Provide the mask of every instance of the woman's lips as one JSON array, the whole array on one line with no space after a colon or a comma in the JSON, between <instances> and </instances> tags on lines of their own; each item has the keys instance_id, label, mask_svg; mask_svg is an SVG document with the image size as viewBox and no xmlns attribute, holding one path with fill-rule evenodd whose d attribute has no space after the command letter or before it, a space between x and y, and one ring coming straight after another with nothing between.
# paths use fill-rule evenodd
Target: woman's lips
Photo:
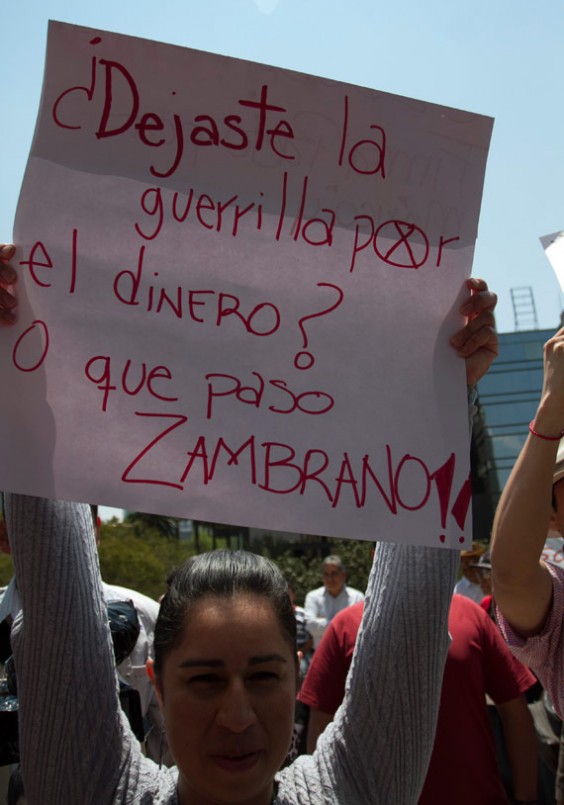
<instances>
[{"instance_id":1,"label":"woman's lips","mask_svg":"<svg viewBox=\"0 0 564 805\"><path fill-rule=\"evenodd\" d=\"M212 754L212 759L218 766L224 770L232 772L241 772L249 770L258 762L260 755L260 750L244 753L216 753Z\"/></svg>"}]
</instances>

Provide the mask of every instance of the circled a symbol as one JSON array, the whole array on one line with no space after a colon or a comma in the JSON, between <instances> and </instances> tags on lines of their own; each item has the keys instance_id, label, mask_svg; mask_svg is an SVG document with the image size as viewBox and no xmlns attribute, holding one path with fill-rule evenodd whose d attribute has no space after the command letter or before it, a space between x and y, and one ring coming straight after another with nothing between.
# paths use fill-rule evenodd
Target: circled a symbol
<instances>
[{"instance_id":1,"label":"circled a symbol","mask_svg":"<svg viewBox=\"0 0 564 805\"><path fill-rule=\"evenodd\" d=\"M417 269L426 262L429 252L429 241L422 229L414 224L399 220L389 220L380 225L374 236L374 248L378 256L385 262L396 267Z\"/></svg>"}]
</instances>

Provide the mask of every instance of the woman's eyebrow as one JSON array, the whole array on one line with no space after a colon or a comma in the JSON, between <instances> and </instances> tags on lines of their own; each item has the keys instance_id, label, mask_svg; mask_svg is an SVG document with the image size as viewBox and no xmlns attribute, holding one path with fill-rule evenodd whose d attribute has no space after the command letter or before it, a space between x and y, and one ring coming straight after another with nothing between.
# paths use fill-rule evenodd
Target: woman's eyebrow
<instances>
[{"instance_id":1,"label":"woman's eyebrow","mask_svg":"<svg viewBox=\"0 0 564 805\"><path fill-rule=\"evenodd\" d=\"M218 667L222 667L226 664L222 660L218 659L203 659L186 660L182 661L179 665L180 668L201 667L210 667L214 668Z\"/></svg>"},{"instance_id":2,"label":"woman's eyebrow","mask_svg":"<svg viewBox=\"0 0 564 805\"><path fill-rule=\"evenodd\" d=\"M286 663L287 659L281 655L275 653L271 653L273 654L255 656L249 659L249 664L254 665L271 662L273 661L277 662Z\"/></svg>"},{"instance_id":3,"label":"woman's eyebrow","mask_svg":"<svg viewBox=\"0 0 564 805\"><path fill-rule=\"evenodd\" d=\"M225 667L226 663L220 659L196 658L198 659L187 659L178 664L180 668L206 667L211 668L220 668ZM254 656L249 658L248 665L257 665L272 662L287 663L287 659L283 656L275 653Z\"/></svg>"}]
</instances>

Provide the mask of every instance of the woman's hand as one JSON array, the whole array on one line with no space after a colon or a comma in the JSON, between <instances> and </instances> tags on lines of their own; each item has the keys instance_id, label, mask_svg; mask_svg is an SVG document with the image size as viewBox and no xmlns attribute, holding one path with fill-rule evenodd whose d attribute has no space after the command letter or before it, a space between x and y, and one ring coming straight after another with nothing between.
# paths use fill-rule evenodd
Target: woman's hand
<instances>
[{"instance_id":1,"label":"woman's hand","mask_svg":"<svg viewBox=\"0 0 564 805\"><path fill-rule=\"evenodd\" d=\"M556 436L564 430L564 328L560 328L544 345L544 377L540 403L534 419L535 429L541 433Z\"/></svg>"},{"instance_id":2,"label":"woman's hand","mask_svg":"<svg viewBox=\"0 0 564 805\"><path fill-rule=\"evenodd\" d=\"M0 244L0 325L6 325L13 324L17 318L15 310L18 303L12 287L18 278L15 270L9 262L15 254L15 246L11 244Z\"/></svg>"},{"instance_id":3,"label":"woman's hand","mask_svg":"<svg viewBox=\"0 0 564 805\"><path fill-rule=\"evenodd\" d=\"M459 356L465 358L466 364L467 385L474 386L484 376L498 353L498 338L495 326L494 310L497 303L497 295L489 290L486 281L471 277L466 284L470 294L459 310L467 319L467 324L451 338L450 343L456 350Z\"/></svg>"}]
</instances>

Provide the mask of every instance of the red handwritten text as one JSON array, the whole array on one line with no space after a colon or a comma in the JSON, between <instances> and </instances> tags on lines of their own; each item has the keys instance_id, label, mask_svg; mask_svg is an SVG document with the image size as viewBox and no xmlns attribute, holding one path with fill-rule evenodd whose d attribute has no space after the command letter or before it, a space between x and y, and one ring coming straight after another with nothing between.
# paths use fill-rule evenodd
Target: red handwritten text
<instances>
[{"instance_id":1,"label":"red handwritten text","mask_svg":"<svg viewBox=\"0 0 564 805\"><path fill-rule=\"evenodd\" d=\"M149 312L160 313L164 310L174 314L179 319L186 317L199 324L210 322L219 327L227 317L240 322L248 333L257 336L268 336L277 331L281 321L281 315L276 305L270 302L260 302L244 313L241 308L241 300L236 295L207 289L185 289L181 286L170 288L151 284L143 289L143 309ZM114 294L121 303L130 306L140 305L143 270L145 255L145 246L140 246L136 271L124 270L116 275L113 285ZM155 277L159 277L159 272L154 272Z\"/></svg>"},{"instance_id":2,"label":"red handwritten text","mask_svg":"<svg viewBox=\"0 0 564 805\"><path fill-rule=\"evenodd\" d=\"M314 448L298 450L286 443L269 441L259 442L253 434L236 444L230 443L223 437L192 436L189 448L178 452L179 446L186 437L183 428L189 419L184 415L136 412L136 416L159 419L168 426L151 439L132 460L122 474L122 482L164 485L183 491L187 486L208 485L229 471L238 473L240 479L268 493L278 495L311 494L316 490L332 508L351 503L358 509L381 505L392 515L399 515L401 511L417 511L428 505L432 498L432 489L436 489L438 500L433 504L439 509L440 528L444 528L448 508L459 527L463 528L469 501L466 480L459 491L454 504L450 507L455 459L453 453L437 470L432 471L423 459L409 454L394 458L390 445L385 446L385 470L376 471L375 465L381 466L381 460L367 453L357 458L345 451L335 457L322 449ZM167 462L158 461L159 449L165 447ZM171 460L170 454L176 452L179 457L178 461ZM182 452L189 459L180 464ZM174 443L167 440L174 430Z\"/></svg>"},{"instance_id":3,"label":"red handwritten text","mask_svg":"<svg viewBox=\"0 0 564 805\"><path fill-rule=\"evenodd\" d=\"M172 380L172 374L169 368L161 364L148 370L147 366L144 361L136 367L131 359L127 360L123 368L113 369L111 357L104 355L98 355L89 359L85 367L85 376L103 393L102 404L102 410L106 411L110 393L119 390L130 396L136 396L145 388L151 396L162 401L171 402L177 401L178 397L165 396L156 389L156 381L167 382ZM117 373L118 379L114 378Z\"/></svg>"},{"instance_id":4,"label":"red handwritten text","mask_svg":"<svg viewBox=\"0 0 564 805\"><path fill-rule=\"evenodd\" d=\"M172 114L172 134L165 118L153 110L144 110L138 83L129 69L119 62L93 56L91 62L90 84L71 86L59 94L52 107L52 119L58 127L74 130L83 128L84 121L72 115L68 101L71 96L82 95L88 103L101 103L101 113L94 135L99 139L117 137L131 130L135 131L142 145L152 149L172 150L172 160L165 166L150 165L149 169L152 175L159 177L171 177L181 165L186 142L196 147L213 147L239 151L268 149L279 158L290 160L295 156L287 153L287 143L295 138L290 123L282 116L286 107L269 102L269 85L263 84L257 99L241 98L236 100L237 109L219 119L204 112L193 115L189 123L177 112ZM89 44L97 46L103 41L98 37ZM170 89L170 97L176 96L176 90ZM115 98L120 98L119 109L117 104Z\"/></svg>"},{"instance_id":5,"label":"red handwritten text","mask_svg":"<svg viewBox=\"0 0 564 805\"><path fill-rule=\"evenodd\" d=\"M429 256L430 246L429 239L425 232L418 226L412 223L400 220L388 220L377 226L373 219L367 215L354 216L356 223L353 248L349 270L352 274L355 267L357 255L372 246L375 256L385 263L398 268L417 269L426 264ZM436 267L440 267L444 247L448 244L459 240L458 236L447 238L441 235L439 240Z\"/></svg>"},{"instance_id":6,"label":"red handwritten text","mask_svg":"<svg viewBox=\"0 0 564 805\"><path fill-rule=\"evenodd\" d=\"M239 378L232 375L215 373L206 375L208 385L207 400L207 419L211 419L213 415L213 404L215 398L233 398L239 402L259 408L262 404L266 389L272 398L279 398L278 404L271 404L267 406L269 411L280 414L290 414L297 410L306 414L319 415L324 414L334 407L334 397L322 391L308 391L297 394L290 389L285 381L277 379L266 380L257 372L251 372L256 379L256 384L244 386Z\"/></svg>"}]
</instances>

